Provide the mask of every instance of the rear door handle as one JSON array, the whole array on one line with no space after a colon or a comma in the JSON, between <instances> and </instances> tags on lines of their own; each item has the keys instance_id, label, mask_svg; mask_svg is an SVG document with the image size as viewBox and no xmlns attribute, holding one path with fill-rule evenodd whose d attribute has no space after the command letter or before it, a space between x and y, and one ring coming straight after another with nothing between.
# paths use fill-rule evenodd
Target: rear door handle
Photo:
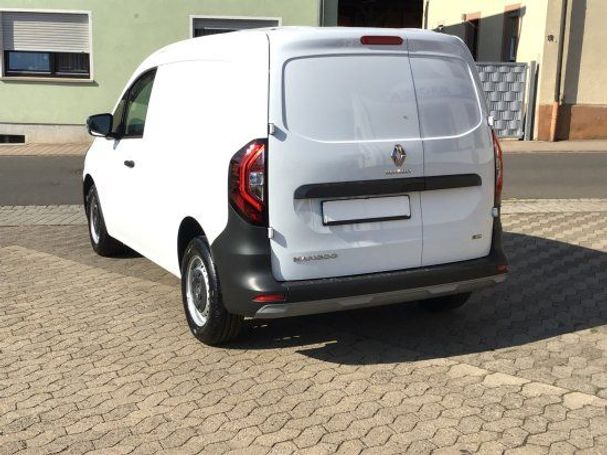
<instances>
[{"instance_id":1,"label":"rear door handle","mask_svg":"<svg viewBox=\"0 0 607 455\"><path fill-rule=\"evenodd\" d=\"M133 168L135 166L135 162L131 160L125 160L124 163L124 165L130 168Z\"/></svg>"}]
</instances>

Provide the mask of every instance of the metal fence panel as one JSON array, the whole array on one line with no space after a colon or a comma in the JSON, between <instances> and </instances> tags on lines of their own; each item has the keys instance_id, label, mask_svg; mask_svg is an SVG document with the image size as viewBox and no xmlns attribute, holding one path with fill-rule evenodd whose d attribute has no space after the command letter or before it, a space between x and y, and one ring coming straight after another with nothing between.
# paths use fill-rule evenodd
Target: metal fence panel
<instances>
[{"instance_id":1,"label":"metal fence panel","mask_svg":"<svg viewBox=\"0 0 607 455\"><path fill-rule=\"evenodd\" d=\"M525 92L527 83L528 63L492 62L477 62L478 71L487 102L489 113L494 119L494 128L499 137L523 137L524 132L525 104Z\"/></svg>"}]
</instances>

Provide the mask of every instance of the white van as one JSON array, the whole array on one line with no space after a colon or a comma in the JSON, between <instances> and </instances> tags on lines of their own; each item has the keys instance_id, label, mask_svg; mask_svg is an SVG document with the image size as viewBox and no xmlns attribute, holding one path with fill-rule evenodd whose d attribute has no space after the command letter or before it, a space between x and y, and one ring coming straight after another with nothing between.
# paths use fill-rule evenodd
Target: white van
<instances>
[{"instance_id":1,"label":"white van","mask_svg":"<svg viewBox=\"0 0 607 455\"><path fill-rule=\"evenodd\" d=\"M181 278L186 317L193 334L205 343L214 344L230 340L238 333L243 317L275 318L422 300L432 309L453 308L464 303L472 291L504 281L508 265L501 246L500 199L503 178L500 147L491 128L474 62L461 39L427 31L395 29L290 27L243 31L188 40L161 49L144 61L131 78L113 113L91 116L87 122L90 133L97 137L86 156L83 187L92 247L103 256L118 255L128 246Z\"/></svg>"}]
</instances>

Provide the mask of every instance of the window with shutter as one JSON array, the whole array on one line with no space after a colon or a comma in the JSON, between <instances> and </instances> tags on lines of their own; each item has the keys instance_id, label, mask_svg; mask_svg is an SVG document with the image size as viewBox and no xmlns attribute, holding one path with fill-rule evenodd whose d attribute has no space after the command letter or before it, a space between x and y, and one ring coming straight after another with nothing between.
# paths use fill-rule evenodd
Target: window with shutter
<instances>
[{"instance_id":1,"label":"window with shutter","mask_svg":"<svg viewBox=\"0 0 607 455\"><path fill-rule=\"evenodd\" d=\"M2 39L3 65L3 76L67 78L90 78L90 26L89 15L84 13L65 13L0 11L0 31Z\"/></svg>"}]
</instances>

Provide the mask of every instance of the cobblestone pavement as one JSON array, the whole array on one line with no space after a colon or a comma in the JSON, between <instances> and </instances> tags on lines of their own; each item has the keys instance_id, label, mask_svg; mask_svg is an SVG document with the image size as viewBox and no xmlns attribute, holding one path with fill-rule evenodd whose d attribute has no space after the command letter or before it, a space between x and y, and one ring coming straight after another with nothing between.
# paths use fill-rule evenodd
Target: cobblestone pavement
<instances>
[{"instance_id":1,"label":"cobblestone pavement","mask_svg":"<svg viewBox=\"0 0 607 455\"><path fill-rule=\"evenodd\" d=\"M90 143L77 143L75 144L8 144L10 145L0 144L0 156L44 156L67 155L84 155L90 146Z\"/></svg>"},{"instance_id":2,"label":"cobblestone pavement","mask_svg":"<svg viewBox=\"0 0 607 455\"><path fill-rule=\"evenodd\" d=\"M20 226L7 226L5 211L0 214L0 279L0 453L151 453L155 452L188 453L431 453L466 454L607 453L607 213L604 202L567 201L563 203L529 201L507 203L504 208L505 244L512 265L508 282L474 296L468 305L450 314L427 314L412 304L278 321L247 323L242 339L223 348L207 348L189 335L181 309L178 280L139 256L110 260L96 257L90 249L85 228L80 224L40 226L34 215ZM39 208L40 216L56 214L61 208Z\"/></svg>"},{"instance_id":3,"label":"cobblestone pavement","mask_svg":"<svg viewBox=\"0 0 607 455\"><path fill-rule=\"evenodd\" d=\"M86 224L86 219L82 205L59 205L57 206L0 206L0 226L46 225L61 225Z\"/></svg>"}]
</instances>

